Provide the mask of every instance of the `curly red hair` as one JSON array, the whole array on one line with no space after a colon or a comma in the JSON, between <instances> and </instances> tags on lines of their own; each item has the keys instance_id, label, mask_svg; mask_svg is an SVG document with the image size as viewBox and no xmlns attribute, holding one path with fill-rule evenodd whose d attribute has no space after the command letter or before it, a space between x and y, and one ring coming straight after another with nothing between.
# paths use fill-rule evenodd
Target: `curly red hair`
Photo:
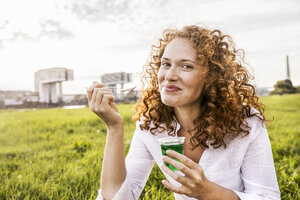
<instances>
[{"instance_id":1,"label":"curly red hair","mask_svg":"<svg viewBox=\"0 0 300 200\"><path fill-rule=\"evenodd\" d=\"M142 120L141 129L149 130L153 134L167 130L169 135L175 135L174 128L171 124L173 120L174 111L172 107L167 106L162 103L158 86L158 71L161 65L161 58L167 45L176 37L188 38L197 52L197 60L207 71L203 88L201 106L201 115L193 121L195 128L189 131L192 135L190 141L192 145L193 149L199 146L204 148L208 148L207 142L210 141L214 148L218 148L222 146L227 147L224 140L227 135L231 138L235 138L240 135L244 136L249 134L250 129L245 118L257 116L263 123L265 121L264 110L264 106L256 95L254 86L248 82L253 78L245 68L246 64L244 61L244 51L240 49L236 49L230 36L224 34L219 30L210 30L194 25L184 27L180 30L176 29L168 29L163 32L163 37L158 40L158 45L152 45L152 50L148 60L144 68L144 73L142 77L143 87L142 94L134 108L135 111L134 120ZM260 112L255 113L251 112L251 107Z\"/></svg>"}]
</instances>

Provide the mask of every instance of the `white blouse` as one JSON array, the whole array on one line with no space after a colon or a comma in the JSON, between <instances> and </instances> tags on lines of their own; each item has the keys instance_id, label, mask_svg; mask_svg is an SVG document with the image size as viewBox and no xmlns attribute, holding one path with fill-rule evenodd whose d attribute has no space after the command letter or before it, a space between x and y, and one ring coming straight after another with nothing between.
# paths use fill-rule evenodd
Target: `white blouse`
<instances>
[{"instance_id":1,"label":"white blouse","mask_svg":"<svg viewBox=\"0 0 300 200\"><path fill-rule=\"evenodd\" d=\"M202 168L207 179L215 183L233 191L238 195L241 200L280 200L280 193L277 181L270 142L267 131L262 122L256 117L252 117L247 119L248 124L251 128L250 133L244 137L239 137L232 140L228 140L226 144L226 148L222 147L215 150L208 142L209 148L205 149L200 159L199 164ZM136 129L132 139L130 149L126 157L126 178L119 190L115 195L113 200L137 200L139 197L146 183L155 162L159 167L163 164L161 148L157 138L170 137L167 132L159 133L152 135L149 130L141 130L139 126L142 122L138 121L136 124ZM191 198L180 194L174 193L175 200L193 200L196 198ZM167 174L161 170L169 182L178 187L180 184ZM176 135L181 126L175 120L173 124L176 129ZM102 199L100 189L96 200ZM179 170L177 173L181 173Z\"/></svg>"}]
</instances>

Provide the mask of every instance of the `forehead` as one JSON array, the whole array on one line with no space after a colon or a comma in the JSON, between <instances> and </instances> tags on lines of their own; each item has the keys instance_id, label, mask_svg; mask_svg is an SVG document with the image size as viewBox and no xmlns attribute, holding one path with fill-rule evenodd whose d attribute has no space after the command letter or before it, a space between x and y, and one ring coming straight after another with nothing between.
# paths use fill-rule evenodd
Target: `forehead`
<instances>
[{"instance_id":1,"label":"forehead","mask_svg":"<svg viewBox=\"0 0 300 200\"><path fill-rule=\"evenodd\" d=\"M191 60L196 61L197 57L197 50L193 47L191 42L187 39L186 38L176 37L167 45L165 49L162 57L168 58L171 59L187 59Z\"/></svg>"}]
</instances>

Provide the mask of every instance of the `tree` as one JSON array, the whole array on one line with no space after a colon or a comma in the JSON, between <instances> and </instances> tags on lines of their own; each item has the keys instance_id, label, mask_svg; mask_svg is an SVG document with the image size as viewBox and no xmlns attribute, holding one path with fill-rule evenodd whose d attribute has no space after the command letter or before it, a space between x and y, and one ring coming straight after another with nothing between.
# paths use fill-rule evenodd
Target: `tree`
<instances>
[{"instance_id":1,"label":"tree","mask_svg":"<svg viewBox=\"0 0 300 200\"><path fill-rule=\"evenodd\" d=\"M296 93L296 89L292 84L292 82L288 79L284 80L278 81L277 82L274 86L274 90L270 93L271 95L276 94L281 94L279 95L286 94Z\"/></svg>"},{"instance_id":2,"label":"tree","mask_svg":"<svg viewBox=\"0 0 300 200\"><path fill-rule=\"evenodd\" d=\"M4 99L1 99L0 97L0 109L5 108L5 104Z\"/></svg>"},{"instance_id":3,"label":"tree","mask_svg":"<svg viewBox=\"0 0 300 200\"><path fill-rule=\"evenodd\" d=\"M297 86L296 89L296 93L300 93L300 86Z\"/></svg>"},{"instance_id":4,"label":"tree","mask_svg":"<svg viewBox=\"0 0 300 200\"><path fill-rule=\"evenodd\" d=\"M5 96L3 93L2 95L0 90L0 109L5 108Z\"/></svg>"}]
</instances>

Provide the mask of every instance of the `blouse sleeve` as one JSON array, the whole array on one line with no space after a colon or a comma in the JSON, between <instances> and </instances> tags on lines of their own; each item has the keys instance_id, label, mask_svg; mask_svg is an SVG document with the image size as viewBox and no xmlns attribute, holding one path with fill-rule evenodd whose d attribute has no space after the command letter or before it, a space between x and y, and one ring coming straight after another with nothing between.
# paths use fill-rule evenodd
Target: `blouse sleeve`
<instances>
[{"instance_id":1,"label":"blouse sleeve","mask_svg":"<svg viewBox=\"0 0 300 200\"><path fill-rule=\"evenodd\" d=\"M130 200L137 200L139 197L146 183L155 162L151 154L148 150L143 141L142 135L142 131L141 131L139 126L139 122L136 123L136 129L131 142L130 149L127 155L125 160L126 170L126 176L125 180L118 191L114 196L113 200L119 200L123 199ZM96 200L103 200L101 193L101 188L98 192L98 196Z\"/></svg>"},{"instance_id":2,"label":"blouse sleeve","mask_svg":"<svg viewBox=\"0 0 300 200\"><path fill-rule=\"evenodd\" d=\"M245 155L241 169L241 177L243 181L244 185L244 192L235 191L241 200L280 200L280 193L277 181L276 175L270 142L267 131L264 124L258 120L255 120L255 124L253 128L253 125L251 131L255 131L253 134L254 136L248 147L247 151Z\"/></svg>"}]
</instances>

